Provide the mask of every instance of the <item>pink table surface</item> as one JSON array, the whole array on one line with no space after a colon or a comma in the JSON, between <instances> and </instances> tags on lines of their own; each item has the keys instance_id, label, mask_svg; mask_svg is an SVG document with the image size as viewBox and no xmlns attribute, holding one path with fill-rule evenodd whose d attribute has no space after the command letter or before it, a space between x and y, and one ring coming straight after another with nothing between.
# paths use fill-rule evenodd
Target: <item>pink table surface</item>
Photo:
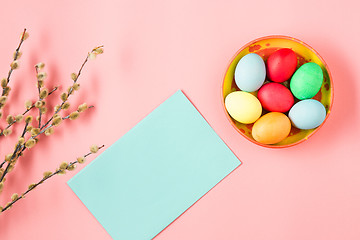
<instances>
[{"instance_id":1,"label":"pink table surface","mask_svg":"<svg viewBox=\"0 0 360 240\"><path fill-rule=\"evenodd\" d=\"M0 26L1 39L0 76L6 75L12 54L17 45L20 33L26 26L31 36L24 44L20 70L14 73L11 83L13 90L10 100L14 104L6 109L6 113L16 113L23 109L23 101L36 98L36 92L33 65L41 60L47 63L48 86L59 84L66 86L71 83L70 73L77 70L88 50L97 45L105 44L105 54L87 65L81 80L81 91L73 97L74 105L85 101L97 107L84 114L79 121L64 124L51 138L42 138L37 147L26 154L8 178L8 183L0 198L0 203L5 204L13 192L21 192L31 183L39 179L45 170L54 170L61 161L69 161L87 151L89 145L96 143L109 146L178 89L183 90L219 135L241 160L243 164L190 209L154 239L159 240L180 240L258 239L277 240L300 239L360 239L360 188L359 133L360 73L359 60L360 18L358 1L242 1L123 1L54 1L35 0L31 1L5 1L1 3ZM231 57L242 45L256 38L274 34L288 35L302 40L317 50L329 65L335 84L335 100L330 118L320 131L306 142L291 148L277 150L263 148L249 142L237 133L228 122L221 106L220 87L224 72ZM69 174L55 177L20 201L9 211L0 216L0 239L112 239L68 187L66 183L79 169ZM12 149L16 134L1 142L1 157Z\"/></svg>"}]
</instances>

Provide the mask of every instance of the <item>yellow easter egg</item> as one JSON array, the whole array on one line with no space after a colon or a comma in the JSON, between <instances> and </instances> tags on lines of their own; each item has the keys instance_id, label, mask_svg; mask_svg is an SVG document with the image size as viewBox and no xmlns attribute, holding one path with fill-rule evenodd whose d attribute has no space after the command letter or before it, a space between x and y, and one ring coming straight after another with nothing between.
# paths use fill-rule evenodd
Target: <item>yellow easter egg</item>
<instances>
[{"instance_id":1,"label":"yellow easter egg","mask_svg":"<svg viewBox=\"0 0 360 240\"><path fill-rule=\"evenodd\" d=\"M285 114L278 112L271 112L264 115L255 122L252 129L252 135L255 140L261 143L266 144L274 144L279 142L285 139L289 135L291 128L291 123L289 118Z\"/></svg>"},{"instance_id":2,"label":"yellow easter egg","mask_svg":"<svg viewBox=\"0 0 360 240\"><path fill-rule=\"evenodd\" d=\"M235 91L226 96L225 101L225 106L230 116L237 121L246 124L252 123L256 121L261 115L262 111L262 107L260 102L255 96L250 93L241 91Z\"/></svg>"}]
</instances>

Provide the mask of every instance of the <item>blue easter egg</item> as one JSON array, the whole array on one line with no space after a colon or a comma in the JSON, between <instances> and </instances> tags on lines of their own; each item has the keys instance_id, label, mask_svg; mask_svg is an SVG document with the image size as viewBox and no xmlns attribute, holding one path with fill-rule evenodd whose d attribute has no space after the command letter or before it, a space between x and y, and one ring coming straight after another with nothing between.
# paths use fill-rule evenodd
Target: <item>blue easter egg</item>
<instances>
[{"instance_id":1,"label":"blue easter egg","mask_svg":"<svg viewBox=\"0 0 360 240\"><path fill-rule=\"evenodd\" d=\"M251 92L258 90L263 84L266 76L266 71L265 64L262 58L258 55L254 53L249 53L240 59L235 69L234 75L236 84L242 91Z\"/></svg>"},{"instance_id":2,"label":"blue easter egg","mask_svg":"<svg viewBox=\"0 0 360 240\"><path fill-rule=\"evenodd\" d=\"M290 110L288 115L293 125L297 128L305 130L310 129L312 129L318 127L325 120L326 114L326 110L322 103L316 100L312 99L307 99L299 102L294 105Z\"/></svg>"}]
</instances>

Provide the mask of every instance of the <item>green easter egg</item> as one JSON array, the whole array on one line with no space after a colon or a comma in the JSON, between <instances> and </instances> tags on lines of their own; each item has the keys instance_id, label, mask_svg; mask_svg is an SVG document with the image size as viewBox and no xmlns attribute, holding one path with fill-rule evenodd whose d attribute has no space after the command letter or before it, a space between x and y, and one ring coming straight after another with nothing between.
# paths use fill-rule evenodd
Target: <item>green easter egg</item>
<instances>
[{"instance_id":1,"label":"green easter egg","mask_svg":"<svg viewBox=\"0 0 360 240\"><path fill-rule=\"evenodd\" d=\"M323 79L323 73L321 68L317 63L310 62L301 66L294 74L291 79L290 84L290 89L293 94L296 98L300 100L309 99L315 96L319 91L321 87Z\"/></svg>"}]
</instances>

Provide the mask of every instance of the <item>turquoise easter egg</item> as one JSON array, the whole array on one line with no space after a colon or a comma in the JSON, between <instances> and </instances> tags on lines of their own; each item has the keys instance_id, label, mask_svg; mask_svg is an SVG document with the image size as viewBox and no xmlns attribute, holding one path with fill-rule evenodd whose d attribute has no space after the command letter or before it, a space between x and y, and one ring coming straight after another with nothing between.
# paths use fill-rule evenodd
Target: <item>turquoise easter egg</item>
<instances>
[{"instance_id":1,"label":"turquoise easter egg","mask_svg":"<svg viewBox=\"0 0 360 240\"><path fill-rule=\"evenodd\" d=\"M323 73L321 68L317 63L310 62L301 66L294 74L291 79L290 83L290 87L291 91L296 98L300 100L309 99L315 96L319 91L321 87L323 80Z\"/></svg>"},{"instance_id":2,"label":"turquoise easter egg","mask_svg":"<svg viewBox=\"0 0 360 240\"><path fill-rule=\"evenodd\" d=\"M292 108L291 108L288 115L293 125L297 128L305 130L310 129L316 128L316 127L320 126L325 119L326 117L326 110L322 103L316 100L312 99L308 99L297 102Z\"/></svg>"},{"instance_id":3,"label":"turquoise easter egg","mask_svg":"<svg viewBox=\"0 0 360 240\"><path fill-rule=\"evenodd\" d=\"M242 91L248 92L252 92L257 90L263 85L266 75L266 69L265 64L262 58L258 55L254 53L249 53L241 58L237 65L235 69L234 76L236 84Z\"/></svg>"}]
</instances>

